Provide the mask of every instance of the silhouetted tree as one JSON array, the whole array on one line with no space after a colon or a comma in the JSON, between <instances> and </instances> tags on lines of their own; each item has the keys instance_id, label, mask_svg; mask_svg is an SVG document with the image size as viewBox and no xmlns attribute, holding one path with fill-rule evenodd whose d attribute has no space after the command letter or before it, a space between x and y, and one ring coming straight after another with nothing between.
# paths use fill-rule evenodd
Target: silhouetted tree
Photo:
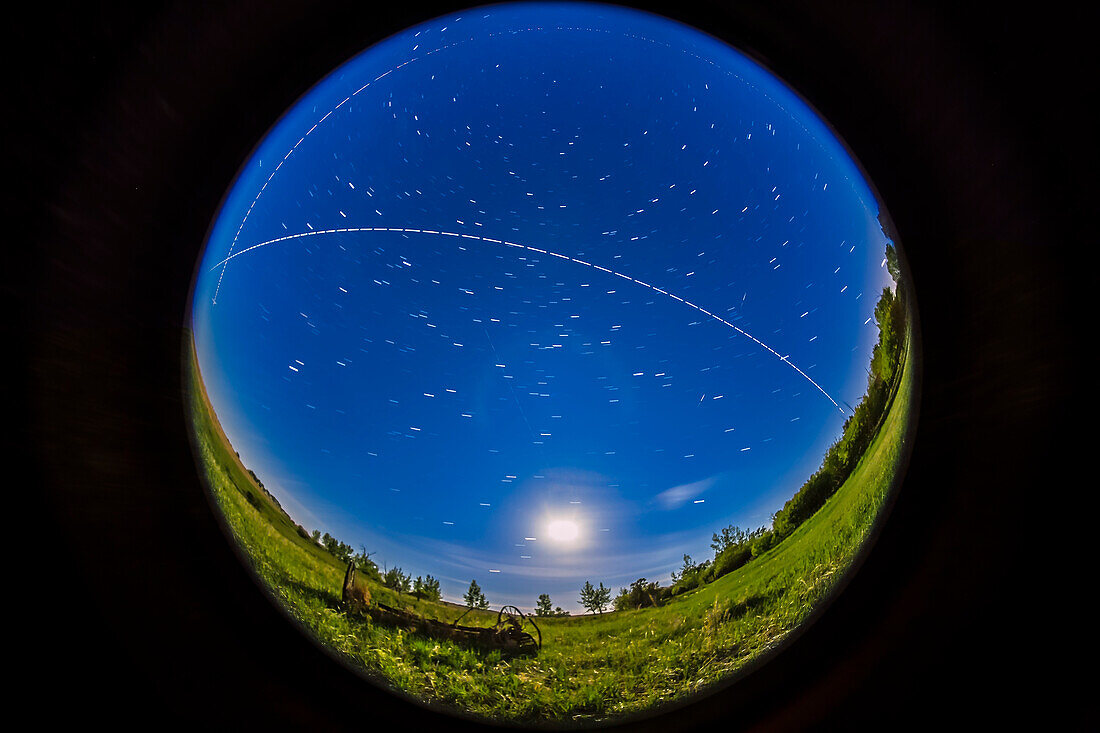
<instances>
[{"instance_id":1,"label":"silhouetted tree","mask_svg":"<svg viewBox=\"0 0 1100 733\"><path fill-rule=\"evenodd\" d=\"M439 601L441 597L440 582L431 575L426 575L423 584L422 593L426 599L434 601Z\"/></svg>"},{"instance_id":2,"label":"silhouetted tree","mask_svg":"<svg viewBox=\"0 0 1100 733\"><path fill-rule=\"evenodd\" d=\"M382 581L384 585L400 593L408 593L411 589L411 581L409 575L402 572L401 568L395 567L386 571L382 577Z\"/></svg>"},{"instance_id":3,"label":"silhouetted tree","mask_svg":"<svg viewBox=\"0 0 1100 733\"><path fill-rule=\"evenodd\" d=\"M745 530L733 525L730 525L720 530L720 533L713 533L711 546L715 551L716 556L724 551L745 541L748 536Z\"/></svg>"},{"instance_id":4,"label":"silhouetted tree","mask_svg":"<svg viewBox=\"0 0 1100 733\"><path fill-rule=\"evenodd\" d=\"M354 552L352 547L346 543L338 541L336 541L331 550L332 554L344 563L350 562L354 556Z\"/></svg>"},{"instance_id":5,"label":"silhouetted tree","mask_svg":"<svg viewBox=\"0 0 1100 733\"><path fill-rule=\"evenodd\" d=\"M677 583L687 575L691 574L698 567L696 563L693 562L691 556L687 554L683 554L683 563L679 571L673 571L671 574L672 583Z\"/></svg>"},{"instance_id":6,"label":"silhouetted tree","mask_svg":"<svg viewBox=\"0 0 1100 733\"><path fill-rule=\"evenodd\" d=\"M615 599L613 606L614 610L619 611L653 606L657 605L660 590L657 582L649 582L644 578L640 578L631 584L630 588L621 588L619 594Z\"/></svg>"},{"instance_id":7,"label":"silhouetted tree","mask_svg":"<svg viewBox=\"0 0 1100 733\"><path fill-rule=\"evenodd\" d=\"M472 608L484 609L490 607L484 594L475 580L471 580L471 584L463 597L466 602L466 605Z\"/></svg>"},{"instance_id":8,"label":"silhouetted tree","mask_svg":"<svg viewBox=\"0 0 1100 733\"><path fill-rule=\"evenodd\" d=\"M901 369L901 359L907 326L908 310L905 301L905 282L897 281L897 295L888 287L884 288L873 313L879 329L879 339L873 349L866 393L845 423L841 437L828 449L819 469L773 517L772 530L753 538L751 555L755 558L792 533L802 523L820 509L848 478L871 443L884 418ZM900 274L896 251L890 245L885 252L892 277L899 278Z\"/></svg>"},{"instance_id":9,"label":"silhouetted tree","mask_svg":"<svg viewBox=\"0 0 1100 733\"><path fill-rule=\"evenodd\" d=\"M597 611L602 614L605 609L609 607L611 600L611 589L604 586L601 582L594 599L596 604Z\"/></svg>"},{"instance_id":10,"label":"silhouetted tree","mask_svg":"<svg viewBox=\"0 0 1100 733\"><path fill-rule=\"evenodd\" d=\"M759 557L776 544L776 535L774 531L768 531L763 533L753 541L751 553L753 558Z\"/></svg>"},{"instance_id":11,"label":"silhouetted tree","mask_svg":"<svg viewBox=\"0 0 1100 733\"><path fill-rule=\"evenodd\" d=\"M610 605L611 597L610 599L611 589L604 587L601 581L599 588L593 587L590 581L586 581L584 586L581 591L578 603L582 605L589 611L601 613Z\"/></svg>"},{"instance_id":12,"label":"silhouetted tree","mask_svg":"<svg viewBox=\"0 0 1100 733\"><path fill-rule=\"evenodd\" d=\"M553 615L551 599L549 595L544 593L539 595L535 610L536 616L549 616Z\"/></svg>"},{"instance_id":13,"label":"silhouetted tree","mask_svg":"<svg viewBox=\"0 0 1100 733\"><path fill-rule=\"evenodd\" d=\"M900 272L900 266L896 249L893 245L887 245L885 253L887 269L895 283L899 282Z\"/></svg>"},{"instance_id":14,"label":"silhouetted tree","mask_svg":"<svg viewBox=\"0 0 1100 733\"><path fill-rule=\"evenodd\" d=\"M382 583L382 577L378 569L377 564L370 559L370 555L375 553L368 553L365 548L361 545L361 552L352 556L352 560L357 570L373 580Z\"/></svg>"}]
</instances>

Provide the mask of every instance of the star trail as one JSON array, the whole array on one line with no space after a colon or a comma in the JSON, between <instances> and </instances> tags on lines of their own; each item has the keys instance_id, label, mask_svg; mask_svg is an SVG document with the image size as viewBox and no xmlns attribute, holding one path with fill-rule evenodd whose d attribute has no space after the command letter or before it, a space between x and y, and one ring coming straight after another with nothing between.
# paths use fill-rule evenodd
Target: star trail
<instances>
[{"instance_id":1,"label":"star trail","mask_svg":"<svg viewBox=\"0 0 1100 733\"><path fill-rule=\"evenodd\" d=\"M378 553L374 558L441 579L444 596L455 600L475 577L492 602L531 607L540 592L569 601L586 579L619 587L639 577L666 578L685 552L708 557L710 533L728 523L760 527L816 467L864 389L876 332L872 308L888 284L878 203L844 146L810 108L769 72L721 42L656 16L600 5L527 4L486 8L431 21L373 46L326 77L289 109L245 163L215 220L196 279L192 310L198 355L212 403L234 446L297 521Z\"/></svg>"},{"instance_id":2,"label":"star trail","mask_svg":"<svg viewBox=\"0 0 1100 733\"><path fill-rule=\"evenodd\" d=\"M363 227L313 231L290 235L259 243L228 257L211 268L224 267L229 260L261 247L303 237L327 234L366 232L394 232L457 237L523 249L570 261L627 280L684 304L725 325L751 340L787 364L825 396L838 410L843 411L834 399L819 385L799 368L789 361L788 356L781 355L769 346L720 316L675 294L622 273L566 255L521 244L475 235L406 228ZM640 371L633 376L643 376ZM570 318L579 318L577 314ZM801 316L808 315L808 311Z\"/></svg>"}]
</instances>

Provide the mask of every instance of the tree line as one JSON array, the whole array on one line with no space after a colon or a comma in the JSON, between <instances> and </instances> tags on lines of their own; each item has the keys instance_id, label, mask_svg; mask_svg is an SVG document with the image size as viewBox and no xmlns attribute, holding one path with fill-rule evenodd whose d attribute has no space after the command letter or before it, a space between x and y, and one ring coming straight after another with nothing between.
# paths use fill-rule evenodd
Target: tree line
<instances>
[{"instance_id":1,"label":"tree line","mask_svg":"<svg viewBox=\"0 0 1100 733\"><path fill-rule=\"evenodd\" d=\"M908 313L907 292L900 270L896 249L888 244L885 253L887 268L896 286L896 292L885 286L874 309L874 317L880 336L873 349L865 395L844 424L841 436L827 450L820 467L773 516L771 529L763 527L750 531L731 525L713 534L711 547L715 552L714 559L697 563L684 554L682 568L672 573L672 586L663 590L647 585L643 590L638 587L642 579L619 593L623 607L651 605L663 595L670 597L712 581L744 565L774 547L822 507L848 478L876 435L891 403L899 380L901 359L905 344Z\"/></svg>"},{"instance_id":2,"label":"tree line","mask_svg":"<svg viewBox=\"0 0 1100 733\"><path fill-rule=\"evenodd\" d=\"M848 478L876 435L891 403L899 381L901 360L905 344L908 310L908 295L901 273L896 248L887 244L885 255L887 268L896 286L895 291L885 286L873 311L880 338L873 349L866 394L844 424L842 434L827 451L820 467L773 516L771 528L761 527L751 531L730 525L712 534L713 559L697 562L685 553L680 569L671 572L671 586L660 586L658 582L640 578L626 588L621 588L611 605L616 611L655 606L670 598L714 580L741 567L774 547L822 507ZM602 612L607 599L593 595L595 589L587 582L580 602L589 610Z\"/></svg>"},{"instance_id":3,"label":"tree line","mask_svg":"<svg viewBox=\"0 0 1100 733\"><path fill-rule=\"evenodd\" d=\"M771 528L761 527L750 531L731 524L712 534L713 559L697 562L685 553L680 568L672 572L670 587L640 577L611 599L611 590L601 583L596 587L586 580L577 602L589 612L602 613L609 608L619 611L659 605L663 601L716 579L741 567L774 547L823 506L849 476L877 433L897 388L908 314L907 291L901 278L896 249L888 244L885 253L888 270L896 285L896 293L888 287L884 288L874 310L874 318L879 330L879 338L873 349L866 394L844 424L841 436L827 450L820 467L772 517ZM396 591L435 601L441 600L439 581L429 575L413 580L398 567L380 572L364 548L356 554L351 546L315 529L308 537L344 563L354 562L357 569L377 582ZM487 609L490 605L476 580L472 580L463 598L469 608ZM540 594L535 606L535 615L546 617L570 615L559 606L553 607L549 594ZM298 533L307 538L305 530L299 525Z\"/></svg>"},{"instance_id":4,"label":"tree line","mask_svg":"<svg viewBox=\"0 0 1100 733\"><path fill-rule=\"evenodd\" d=\"M595 613L602 613L611 606L610 589L604 586L602 582L596 588L587 579L580 592L578 603L584 606L586 610ZM535 608L535 615L543 617L559 617L571 615L559 606L552 608L552 602L550 596L544 593L539 596Z\"/></svg>"},{"instance_id":5,"label":"tree line","mask_svg":"<svg viewBox=\"0 0 1100 733\"><path fill-rule=\"evenodd\" d=\"M905 343L908 309L906 289L901 281L897 253L892 245L886 248L886 260L889 271L897 286L896 293L885 287L873 312L879 331L879 339L873 349L866 394L845 422L841 437L828 449L820 467L774 516L771 532L757 540L764 551L789 535L824 504L848 478L876 435L892 401L900 373L901 358Z\"/></svg>"},{"instance_id":6,"label":"tree line","mask_svg":"<svg viewBox=\"0 0 1100 733\"><path fill-rule=\"evenodd\" d=\"M357 571L376 582L401 594L407 594L415 596L417 600L426 600L439 601L441 597L440 581L431 575L418 576L414 579L399 567L379 569L377 564L370 557L373 553L369 553L363 546L358 553L348 544L339 540L328 533L315 529L309 534L299 525L298 534L325 549L343 564L354 564Z\"/></svg>"}]
</instances>

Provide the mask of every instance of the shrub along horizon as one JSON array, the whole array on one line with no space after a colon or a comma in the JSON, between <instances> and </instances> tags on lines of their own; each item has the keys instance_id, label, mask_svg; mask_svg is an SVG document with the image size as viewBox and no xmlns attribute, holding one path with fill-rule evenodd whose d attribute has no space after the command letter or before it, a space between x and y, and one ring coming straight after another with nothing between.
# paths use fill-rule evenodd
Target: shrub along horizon
<instances>
[{"instance_id":1,"label":"shrub along horizon","mask_svg":"<svg viewBox=\"0 0 1100 733\"><path fill-rule=\"evenodd\" d=\"M887 267L896 286L896 293L888 287L884 288L874 311L874 318L879 330L879 338L873 350L866 394L844 424L842 435L827 451L820 467L773 516L771 528L762 527L749 531L731 525L712 535L713 560L696 563L686 554L680 569L672 573L671 587L662 587L641 577L627 589L622 587L615 601L615 611L658 605L663 601L712 581L743 566L773 548L822 507L848 478L880 429L898 388L901 372L900 366L905 349L909 308L907 290L900 276L900 269L895 248L889 244L886 248Z\"/></svg>"},{"instance_id":2,"label":"shrub along horizon","mask_svg":"<svg viewBox=\"0 0 1100 733\"><path fill-rule=\"evenodd\" d=\"M602 581L597 589L587 580L577 602L596 615L610 607L615 611L656 606L669 599L713 581L743 566L772 549L820 509L848 478L880 429L898 388L901 373L900 364L905 350L909 305L906 285L901 279L896 249L888 244L885 253L888 270L895 283L895 292L885 286L873 314L880 336L873 349L866 393L844 424L841 436L827 450L820 467L772 517L771 529L763 526L751 531L730 525L711 535L715 558L697 563L684 554L682 567L671 574L672 585L663 586L640 577L628 588L621 588L613 602ZM418 598L441 599L438 582L429 574L430 587L418 577L415 584L398 566L381 574L364 547L360 554L353 554L351 546L315 529L311 538L343 563L354 561L357 569L374 580L400 593L415 593ZM487 609L490 603L474 579L463 598L468 607ZM537 616L570 616L559 606L551 612L549 595L541 594L535 608ZM299 524L298 532L303 538L308 536Z\"/></svg>"},{"instance_id":3,"label":"shrub along horizon","mask_svg":"<svg viewBox=\"0 0 1100 733\"><path fill-rule=\"evenodd\" d=\"M536 656L504 658L499 650L488 651L386 625L346 611L339 591L348 566L336 557L350 552L346 543L331 540L326 548L321 532L308 533L261 489L236 456L210 405L192 350L190 395L196 453L207 486L220 509L229 536L273 599L321 644L383 686L466 715L482 716L505 724L594 722L652 710L682 697L710 689L781 643L835 588L867 539L902 466L913 415L914 378L912 349L901 349L904 362L892 365L889 379L901 381L889 389L882 405L886 417L867 421L874 437L840 489L787 538L779 541L773 529L750 532L731 526L713 534L714 559L700 564L686 558L674 590L641 578L624 591L613 613L567 614L559 607L538 622L543 645ZM363 572L359 580L373 602L448 624L462 618L472 626L490 627L497 622L497 613L403 594L383 584L377 567L365 549L352 559ZM552 603L546 594L538 603L544 614ZM905 292L900 287L894 300L904 304ZM753 552L766 544L776 546L768 553Z\"/></svg>"}]
</instances>

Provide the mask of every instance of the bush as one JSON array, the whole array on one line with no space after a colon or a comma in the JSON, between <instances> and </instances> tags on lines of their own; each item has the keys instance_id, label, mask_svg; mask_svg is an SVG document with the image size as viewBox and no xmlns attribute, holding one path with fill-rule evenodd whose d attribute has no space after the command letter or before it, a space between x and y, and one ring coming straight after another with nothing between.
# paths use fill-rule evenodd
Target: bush
<instances>
[{"instance_id":1,"label":"bush","mask_svg":"<svg viewBox=\"0 0 1100 733\"><path fill-rule=\"evenodd\" d=\"M692 570L682 573L672 587L671 591L673 595L678 595L684 592L700 587L714 577L707 577L710 573L711 565L710 560L697 566Z\"/></svg>"},{"instance_id":2,"label":"bush","mask_svg":"<svg viewBox=\"0 0 1100 733\"><path fill-rule=\"evenodd\" d=\"M752 559L752 543L748 541L729 548L716 557L710 573L710 580L716 579L744 565Z\"/></svg>"},{"instance_id":3,"label":"bush","mask_svg":"<svg viewBox=\"0 0 1100 733\"><path fill-rule=\"evenodd\" d=\"M758 536L752 543L751 552L752 557L756 558L763 554L773 547L779 541L774 531L768 531Z\"/></svg>"},{"instance_id":4,"label":"bush","mask_svg":"<svg viewBox=\"0 0 1100 733\"><path fill-rule=\"evenodd\" d=\"M829 468L828 464L814 474L792 498L785 503L783 507L776 515L773 521L773 532L781 539L787 537L803 522L815 513L839 487L842 481L839 475Z\"/></svg>"},{"instance_id":5,"label":"bush","mask_svg":"<svg viewBox=\"0 0 1100 733\"><path fill-rule=\"evenodd\" d=\"M644 578L640 578L631 584L630 588L621 588L618 596L614 599L613 608L618 611L642 608L657 605L660 601L666 589L660 588L657 582L649 582Z\"/></svg>"},{"instance_id":6,"label":"bush","mask_svg":"<svg viewBox=\"0 0 1100 733\"><path fill-rule=\"evenodd\" d=\"M774 542L789 536L798 526L820 509L850 474L872 441L885 411L893 381L898 373L907 315L903 285L899 282L897 298L888 287L884 289L875 310L875 317L879 330L879 340L874 349L866 394L845 423L842 435L827 451L821 467L777 513L773 520ZM754 545L753 556L759 555ZM887 258L891 256L888 247Z\"/></svg>"},{"instance_id":7,"label":"bush","mask_svg":"<svg viewBox=\"0 0 1100 733\"><path fill-rule=\"evenodd\" d=\"M399 593L409 593L411 590L411 580L409 575L404 573L400 567L395 567L387 570L382 577L382 581L385 586L394 590Z\"/></svg>"},{"instance_id":8,"label":"bush","mask_svg":"<svg viewBox=\"0 0 1100 733\"><path fill-rule=\"evenodd\" d=\"M369 560L363 561L359 555L355 559L357 569L365 576L376 582L384 584L382 576L375 564Z\"/></svg>"}]
</instances>

